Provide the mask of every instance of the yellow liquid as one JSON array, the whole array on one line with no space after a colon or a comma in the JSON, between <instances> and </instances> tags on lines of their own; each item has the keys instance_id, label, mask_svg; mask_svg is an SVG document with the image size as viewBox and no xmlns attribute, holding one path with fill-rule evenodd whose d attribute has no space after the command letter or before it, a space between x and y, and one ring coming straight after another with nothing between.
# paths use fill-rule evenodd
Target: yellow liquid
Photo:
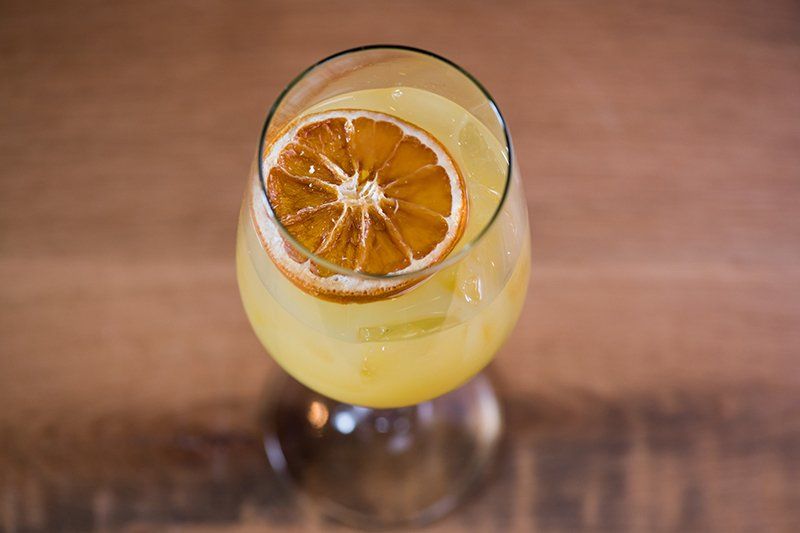
<instances>
[{"instance_id":1,"label":"yellow liquid","mask_svg":"<svg viewBox=\"0 0 800 533\"><path fill-rule=\"evenodd\" d=\"M459 262L439 271L420 284L393 298L364 304L341 304L321 300L300 290L281 274L263 249L250 214L250 197L258 209L263 201L256 174L251 176L237 236L237 274L244 307L257 336L273 357L292 377L324 395L343 402L371 407L398 407L418 403L446 393L467 381L489 362L515 325L525 297L530 268L530 256L527 217L518 182L513 184L497 220ZM424 128L446 146L465 177L469 202L469 218L465 232L453 254L469 243L484 229L501 201L506 180L507 155L499 142L478 120L457 104L430 92L409 88L392 88L360 91L340 96L308 109L306 113L345 108L365 109L392 114Z\"/></svg>"}]
</instances>

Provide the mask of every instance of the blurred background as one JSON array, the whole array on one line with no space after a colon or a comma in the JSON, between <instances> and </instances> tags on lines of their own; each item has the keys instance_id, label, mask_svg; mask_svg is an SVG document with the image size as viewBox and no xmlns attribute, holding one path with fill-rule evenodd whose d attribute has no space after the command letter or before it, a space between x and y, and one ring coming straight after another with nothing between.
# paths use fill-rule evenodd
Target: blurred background
<instances>
[{"instance_id":1,"label":"blurred background","mask_svg":"<svg viewBox=\"0 0 800 533\"><path fill-rule=\"evenodd\" d=\"M427 531L799 531L800 527L800 4L795 1L622 2L558 1L276 1L26 2L5 0L0 10L0 531L221 531L337 529L281 487L266 467L256 425L257 402L275 369L251 331L239 303L233 261L236 218L244 182L267 110L287 81L316 60L347 47L378 42L422 46L456 61L485 83L509 121L525 184L534 244L533 280L521 322L492 367L506 404L509 433L492 475L461 509Z\"/></svg>"}]
</instances>

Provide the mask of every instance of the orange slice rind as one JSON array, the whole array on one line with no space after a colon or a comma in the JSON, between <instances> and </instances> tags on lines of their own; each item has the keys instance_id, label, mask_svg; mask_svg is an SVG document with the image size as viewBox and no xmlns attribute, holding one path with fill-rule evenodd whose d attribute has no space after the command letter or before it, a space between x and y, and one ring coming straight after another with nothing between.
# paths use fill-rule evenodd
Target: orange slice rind
<instances>
[{"instance_id":1,"label":"orange slice rind","mask_svg":"<svg viewBox=\"0 0 800 533\"><path fill-rule=\"evenodd\" d=\"M363 302L386 298L419 283L425 277L411 274L441 262L452 250L463 232L467 217L467 198L463 176L442 144L423 129L391 115L371 111L347 109L305 115L292 122L266 145L261 162L268 204L256 181L253 193L253 218L264 248L277 267L296 285L306 292L324 299L342 302ZM373 275L361 276L337 272L309 258L308 252L344 270ZM305 251L301 251L280 234L275 218ZM388 274L410 274L402 277L380 277Z\"/></svg>"}]
</instances>

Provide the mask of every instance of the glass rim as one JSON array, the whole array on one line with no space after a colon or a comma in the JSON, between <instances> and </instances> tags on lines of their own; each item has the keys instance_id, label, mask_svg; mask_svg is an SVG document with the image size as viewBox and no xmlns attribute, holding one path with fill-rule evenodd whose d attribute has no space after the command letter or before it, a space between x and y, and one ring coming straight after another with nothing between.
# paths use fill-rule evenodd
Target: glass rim
<instances>
[{"instance_id":1,"label":"glass rim","mask_svg":"<svg viewBox=\"0 0 800 533\"><path fill-rule=\"evenodd\" d=\"M314 63L299 73L280 93L270 108L261 131L258 148L258 173L260 189L271 220L276 226L282 238L306 257L325 268L341 275L366 279L385 280L389 279L396 280L429 276L460 261L476 246L494 225L505 205L511 184L513 163L513 150L508 126L495 100L484 86L469 72L454 62L436 53L423 49L405 45L385 44L373 44L350 48L330 55ZM267 193L263 166L265 145L267 132L278 109L285 98L296 85L319 67L340 57L354 53L381 49L386 50L396 50L415 53L433 58L456 70L476 86L489 103L502 128L508 158L504 185L501 197L492 215L471 240L439 262L417 270L395 272L384 274L373 274L344 267L319 256L307 248L294 237L277 217L271 204Z\"/></svg>"}]
</instances>

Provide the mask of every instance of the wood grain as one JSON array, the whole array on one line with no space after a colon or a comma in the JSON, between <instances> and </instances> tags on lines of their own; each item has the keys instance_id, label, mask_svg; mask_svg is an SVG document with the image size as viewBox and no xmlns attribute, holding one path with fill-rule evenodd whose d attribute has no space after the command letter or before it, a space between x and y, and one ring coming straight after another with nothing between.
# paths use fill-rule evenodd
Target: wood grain
<instances>
[{"instance_id":1,"label":"wood grain","mask_svg":"<svg viewBox=\"0 0 800 533\"><path fill-rule=\"evenodd\" d=\"M797 531L800 527L800 215L800 6L795 2L513 2L326 2L5 2L0 11L0 527L9 531L92 530L295 531L335 529L284 491L265 466L254 421L260 393L276 371L251 333L239 305L233 269L233 236L242 188L265 112L285 83L306 65L334 51L367 42L397 42L435 50L463 65L486 84L509 119L526 187L534 244L534 277L520 324L492 367L505 395L509 418L508 439L492 476L464 507L428 531Z\"/></svg>"}]
</instances>

